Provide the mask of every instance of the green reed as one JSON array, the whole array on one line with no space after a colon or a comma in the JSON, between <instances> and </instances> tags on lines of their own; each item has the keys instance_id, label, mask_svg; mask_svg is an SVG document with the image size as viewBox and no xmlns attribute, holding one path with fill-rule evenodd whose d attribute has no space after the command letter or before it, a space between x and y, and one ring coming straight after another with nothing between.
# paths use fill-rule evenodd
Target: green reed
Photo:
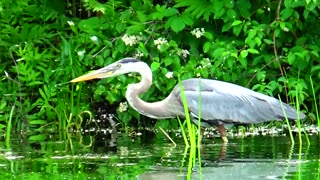
<instances>
[{"instance_id":1,"label":"green reed","mask_svg":"<svg viewBox=\"0 0 320 180\"><path fill-rule=\"evenodd\" d=\"M189 139L188 143L187 137L184 128L184 122L183 125L178 117L178 119L181 129L186 145L186 148L190 147L189 158L188 162L188 166L187 179L191 179L192 169L196 164L196 157L197 143L200 147L201 140L200 129L200 124L201 112L200 114L198 126L198 142L197 139L197 128L193 123L190 117L190 114L188 108L187 100L185 95L184 88L181 82L180 78L178 78L179 82L180 90L181 97L184 110L185 118L185 122L187 126L188 135ZM199 168L201 169L200 151L198 151L199 161ZM199 97L199 100L201 100L201 97ZM190 146L188 145L190 141ZM201 108L198 110L201 111Z\"/></svg>"},{"instance_id":2,"label":"green reed","mask_svg":"<svg viewBox=\"0 0 320 180\"><path fill-rule=\"evenodd\" d=\"M289 135L290 135L291 143L294 144L295 142L294 138L293 137L292 131L288 118L283 106L283 104L281 100L279 94L278 96L282 110L285 117L286 123L288 127Z\"/></svg>"},{"instance_id":3,"label":"green reed","mask_svg":"<svg viewBox=\"0 0 320 180\"><path fill-rule=\"evenodd\" d=\"M310 80L312 92L314 104L315 105L316 117L318 125L319 129L320 127L320 119L319 114L317 101L315 93L315 91L312 78L310 75Z\"/></svg>"},{"instance_id":4,"label":"green reed","mask_svg":"<svg viewBox=\"0 0 320 180\"><path fill-rule=\"evenodd\" d=\"M191 147L195 147L196 137L193 126L194 126L190 117L189 111L188 109L187 100L185 95L184 88L181 82L180 78L179 77L179 82L181 97L184 111L186 123L187 123L187 128L189 136L189 140L191 149L193 148Z\"/></svg>"},{"instance_id":5,"label":"green reed","mask_svg":"<svg viewBox=\"0 0 320 180\"><path fill-rule=\"evenodd\" d=\"M6 144L6 148L9 149L10 147L11 134L12 124L12 119L15 107L15 103L17 102L14 102L14 104L11 108L10 115L9 114L9 119L6 126L6 139L5 137Z\"/></svg>"},{"instance_id":6,"label":"green reed","mask_svg":"<svg viewBox=\"0 0 320 180\"><path fill-rule=\"evenodd\" d=\"M296 90L296 104L297 116L297 120L296 122L298 130L299 143L302 144L302 139L301 128L300 115L299 117L300 111L300 109L298 97L298 93Z\"/></svg>"}]
</instances>

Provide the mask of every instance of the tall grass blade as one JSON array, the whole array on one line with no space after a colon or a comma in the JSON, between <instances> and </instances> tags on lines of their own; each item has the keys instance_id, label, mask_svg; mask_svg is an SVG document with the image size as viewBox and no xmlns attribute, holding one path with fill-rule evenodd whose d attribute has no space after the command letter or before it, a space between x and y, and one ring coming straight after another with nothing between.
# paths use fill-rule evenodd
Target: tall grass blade
<instances>
[{"instance_id":1,"label":"tall grass blade","mask_svg":"<svg viewBox=\"0 0 320 180\"><path fill-rule=\"evenodd\" d=\"M184 88L179 77L178 78L179 84L181 96L183 106L184 110L185 117L187 124L188 134L189 132L190 144L191 148L195 147L195 137L192 130L192 125L193 125L191 121L189 112L187 102L187 100L184 92Z\"/></svg>"},{"instance_id":2,"label":"tall grass blade","mask_svg":"<svg viewBox=\"0 0 320 180\"><path fill-rule=\"evenodd\" d=\"M320 120L317 101L316 99L314 87L312 78L310 75L310 80L311 86L313 97L315 108L316 117L318 125L319 129L320 127Z\"/></svg>"},{"instance_id":3,"label":"tall grass blade","mask_svg":"<svg viewBox=\"0 0 320 180\"><path fill-rule=\"evenodd\" d=\"M185 143L186 147L190 147L187 137L184 127L184 125L182 124L180 119L178 115L177 118L180 126L182 135Z\"/></svg>"},{"instance_id":4,"label":"tall grass blade","mask_svg":"<svg viewBox=\"0 0 320 180\"><path fill-rule=\"evenodd\" d=\"M302 136L301 131L300 116L300 109L298 97L298 93L296 90L296 104L297 118L297 123L299 138L299 143L302 144Z\"/></svg>"},{"instance_id":5,"label":"tall grass blade","mask_svg":"<svg viewBox=\"0 0 320 180\"><path fill-rule=\"evenodd\" d=\"M202 87L201 80L199 80L199 104L198 102L199 106L198 119L198 142L197 146L198 144L198 149L200 149L202 139L201 126L202 110L202 96L201 91L202 93ZM201 163L202 163L201 160L201 152L202 151L198 150L198 156L199 166L199 170L200 174L202 172Z\"/></svg>"},{"instance_id":6,"label":"tall grass blade","mask_svg":"<svg viewBox=\"0 0 320 180\"><path fill-rule=\"evenodd\" d=\"M188 108L187 101L182 83L179 77L178 78L180 89L180 93L182 101L185 117L187 125L188 132L190 143L190 151L189 155L188 166L187 179L191 179L192 169L195 166L196 162L196 150L197 146L196 139L196 128L192 122L190 116ZM181 122L179 122L179 123L181 127Z\"/></svg>"},{"instance_id":7,"label":"tall grass blade","mask_svg":"<svg viewBox=\"0 0 320 180\"><path fill-rule=\"evenodd\" d=\"M278 99L279 99L282 110L285 117L286 123L287 124L290 137L292 144L294 144L295 143L292 133L291 127L286 113L284 109L283 104L279 95L278 94Z\"/></svg>"},{"instance_id":8,"label":"tall grass blade","mask_svg":"<svg viewBox=\"0 0 320 180\"><path fill-rule=\"evenodd\" d=\"M15 101L11 109L8 122L7 121L6 132L6 148L9 149L10 149L11 146L10 145L11 136L12 122L13 113L15 108L16 101Z\"/></svg>"}]
</instances>

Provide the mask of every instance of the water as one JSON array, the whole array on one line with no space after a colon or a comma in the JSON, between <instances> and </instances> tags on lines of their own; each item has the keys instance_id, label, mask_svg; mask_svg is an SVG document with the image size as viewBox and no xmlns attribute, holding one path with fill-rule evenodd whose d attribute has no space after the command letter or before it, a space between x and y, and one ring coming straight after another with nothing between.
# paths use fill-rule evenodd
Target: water
<instances>
[{"instance_id":1,"label":"water","mask_svg":"<svg viewBox=\"0 0 320 180\"><path fill-rule=\"evenodd\" d=\"M162 134L143 133L139 136L131 137L124 133L118 134L117 145L111 148L110 136L96 135L84 135L78 134L67 134L63 141L53 139L60 139L51 135L50 140L38 142L34 141L24 141L13 139L8 150L2 140L0 144L0 179L143 179L163 179L167 180L176 179L187 179L188 171L189 149L185 148L183 140L177 137L173 139L178 143L176 147ZM256 136L251 137L229 139L229 144L223 145L221 138L210 139L204 139L200 149L201 155L201 167L199 167L199 158L197 158L196 164L193 168L189 178L196 179L240 180L245 179L320 179L320 163L319 136L310 136L311 143L310 147L305 143L300 146L299 144L291 145L289 137L281 136L274 137L270 136Z\"/></svg>"}]
</instances>

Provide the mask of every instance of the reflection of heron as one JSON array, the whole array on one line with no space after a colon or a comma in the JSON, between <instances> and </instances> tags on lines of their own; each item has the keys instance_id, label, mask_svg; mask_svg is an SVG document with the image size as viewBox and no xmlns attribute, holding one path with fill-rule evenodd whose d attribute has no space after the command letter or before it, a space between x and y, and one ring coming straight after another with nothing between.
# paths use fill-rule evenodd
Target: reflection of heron
<instances>
[{"instance_id":1,"label":"reflection of heron","mask_svg":"<svg viewBox=\"0 0 320 180\"><path fill-rule=\"evenodd\" d=\"M182 81L182 83L187 101L188 108L192 121L197 125L199 113L201 110L201 126L206 127L216 126L224 141L227 142L226 134L224 125L238 123L242 124L259 123L274 120L280 120L285 117L279 100L253 91L249 89L233 84L216 80L200 79L190 79ZM147 64L134 58L125 58L98 70L72 80L71 82L77 82L99 78L106 78L128 73L133 72L141 73L142 78L140 82L135 84L129 84L127 88L126 95L127 100L131 106L140 113L151 118L160 119L171 118L175 118L176 116L185 117L180 90L180 86L177 84L168 97L161 101L152 103L146 102L139 98L140 95L148 90L152 83L152 74L151 70ZM285 103L283 105L284 110L288 119L296 119L296 110ZM300 120L306 116L302 113L300 113Z\"/></svg>"}]
</instances>

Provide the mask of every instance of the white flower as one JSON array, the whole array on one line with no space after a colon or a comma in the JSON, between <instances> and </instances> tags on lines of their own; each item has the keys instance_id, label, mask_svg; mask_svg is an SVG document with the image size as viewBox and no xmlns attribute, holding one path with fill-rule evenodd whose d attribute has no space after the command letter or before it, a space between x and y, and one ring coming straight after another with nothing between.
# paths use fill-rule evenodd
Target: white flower
<instances>
[{"instance_id":1,"label":"white flower","mask_svg":"<svg viewBox=\"0 0 320 180\"><path fill-rule=\"evenodd\" d=\"M144 54L142 52L138 51L134 56L135 58L139 58L144 56Z\"/></svg>"},{"instance_id":2,"label":"white flower","mask_svg":"<svg viewBox=\"0 0 320 180\"><path fill-rule=\"evenodd\" d=\"M173 72L167 72L165 76L167 76L165 77L169 79L173 77Z\"/></svg>"},{"instance_id":3,"label":"white flower","mask_svg":"<svg viewBox=\"0 0 320 180\"><path fill-rule=\"evenodd\" d=\"M82 57L83 55L84 57L85 51L86 50L81 50L77 52L78 56Z\"/></svg>"},{"instance_id":4,"label":"white flower","mask_svg":"<svg viewBox=\"0 0 320 180\"><path fill-rule=\"evenodd\" d=\"M196 74L197 77L201 77L201 74L199 73Z\"/></svg>"},{"instance_id":5,"label":"white flower","mask_svg":"<svg viewBox=\"0 0 320 180\"><path fill-rule=\"evenodd\" d=\"M177 52L179 53L176 53L180 56L183 56L181 57L188 58L186 57L190 54L188 50L183 49Z\"/></svg>"},{"instance_id":6,"label":"white flower","mask_svg":"<svg viewBox=\"0 0 320 180\"><path fill-rule=\"evenodd\" d=\"M132 46L138 43L141 39L141 38L142 37L133 35L131 36L126 34L121 38L123 42L127 45Z\"/></svg>"},{"instance_id":7,"label":"white flower","mask_svg":"<svg viewBox=\"0 0 320 180\"><path fill-rule=\"evenodd\" d=\"M122 102L120 103L118 108L119 112L122 112L127 111L128 107L128 106L127 102Z\"/></svg>"},{"instance_id":8,"label":"white flower","mask_svg":"<svg viewBox=\"0 0 320 180\"><path fill-rule=\"evenodd\" d=\"M155 40L154 39L154 44L158 47L156 48L160 50L161 46L161 45L168 44L168 41L165 39L161 37L159 38Z\"/></svg>"},{"instance_id":9,"label":"white flower","mask_svg":"<svg viewBox=\"0 0 320 180\"><path fill-rule=\"evenodd\" d=\"M94 42L96 43L98 40L99 39L95 36L91 36L90 39Z\"/></svg>"},{"instance_id":10,"label":"white flower","mask_svg":"<svg viewBox=\"0 0 320 180\"><path fill-rule=\"evenodd\" d=\"M197 37L195 38L199 38L204 35L205 31L204 32L204 28L198 29L200 28L195 28L195 29L191 31L191 34L195 36Z\"/></svg>"},{"instance_id":11,"label":"white flower","mask_svg":"<svg viewBox=\"0 0 320 180\"><path fill-rule=\"evenodd\" d=\"M199 63L201 64L201 68L209 68L211 66L211 62L210 62L209 58L203 58L203 60Z\"/></svg>"},{"instance_id":12,"label":"white flower","mask_svg":"<svg viewBox=\"0 0 320 180\"><path fill-rule=\"evenodd\" d=\"M68 26L74 26L74 22L72 21L68 21L66 22L70 25Z\"/></svg>"}]
</instances>

